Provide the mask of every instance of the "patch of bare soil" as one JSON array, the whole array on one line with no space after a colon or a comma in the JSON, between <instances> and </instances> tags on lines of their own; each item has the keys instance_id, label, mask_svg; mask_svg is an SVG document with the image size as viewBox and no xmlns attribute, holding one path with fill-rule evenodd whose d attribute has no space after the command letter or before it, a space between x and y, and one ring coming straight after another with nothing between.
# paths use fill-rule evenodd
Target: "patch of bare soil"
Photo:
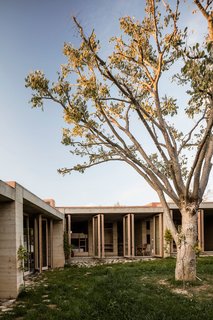
<instances>
[{"instance_id":1,"label":"patch of bare soil","mask_svg":"<svg viewBox=\"0 0 213 320\"><path fill-rule=\"evenodd\" d=\"M179 288L171 288L171 292L182 295L186 296L190 298L193 296L191 292L190 293L187 289Z\"/></svg>"},{"instance_id":2,"label":"patch of bare soil","mask_svg":"<svg viewBox=\"0 0 213 320\"><path fill-rule=\"evenodd\" d=\"M211 281L205 280L205 283L204 281L197 286L187 286L182 288L173 286L165 279L160 279L158 282L159 285L162 285L166 287L173 293L183 295L190 298L195 297L198 299L212 299L213 297L213 282Z\"/></svg>"},{"instance_id":3,"label":"patch of bare soil","mask_svg":"<svg viewBox=\"0 0 213 320\"><path fill-rule=\"evenodd\" d=\"M195 296L200 299L213 299L213 284L211 284L205 283L198 287L195 287L191 288L193 292L194 296Z\"/></svg>"},{"instance_id":4,"label":"patch of bare soil","mask_svg":"<svg viewBox=\"0 0 213 320\"><path fill-rule=\"evenodd\" d=\"M173 293L183 295L188 297L192 297L192 294L185 288L181 288L177 287L179 288L172 287L170 283L165 279L160 279L158 282L159 285L162 285L166 287Z\"/></svg>"}]
</instances>

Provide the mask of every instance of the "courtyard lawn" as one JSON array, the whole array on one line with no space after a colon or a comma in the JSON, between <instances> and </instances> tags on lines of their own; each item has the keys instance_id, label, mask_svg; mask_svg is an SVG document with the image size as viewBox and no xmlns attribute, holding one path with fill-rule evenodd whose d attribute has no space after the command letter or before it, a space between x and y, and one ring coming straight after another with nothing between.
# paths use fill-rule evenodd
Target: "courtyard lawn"
<instances>
[{"instance_id":1,"label":"courtyard lawn","mask_svg":"<svg viewBox=\"0 0 213 320\"><path fill-rule=\"evenodd\" d=\"M13 310L7 314L0 313L0 320L12 319L49 320L55 319L62 320L70 319L77 320L85 320L89 319L94 320L130 320L145 319L149 320L154 319L158 320L169 319L206 319L213 320L213 257L198 258L198 277L202 280L192 284L185 283L185 288L182 282L178 283L174 281L174 274L175 260L171 258L162 260L162 259L152 261L134 262L123 264L106 265L87 268L67 267L63 270L48 271L43 273L36 282L35 286L29 287L21 293Z\"/></svg>"}]
</instances>

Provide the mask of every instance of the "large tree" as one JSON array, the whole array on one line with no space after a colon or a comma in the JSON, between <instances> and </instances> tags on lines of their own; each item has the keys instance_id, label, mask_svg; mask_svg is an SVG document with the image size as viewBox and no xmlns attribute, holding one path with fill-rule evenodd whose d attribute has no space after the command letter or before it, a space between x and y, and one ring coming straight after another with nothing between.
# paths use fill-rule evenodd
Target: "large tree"
<instances>
[{"instance_id":1,"label":"large tree","mask_svg":"<svg viewBox=\"0 0 213 320\"><path fill-rule=\"evenodd\" d=\"M195 247L197 243L197 212L207 185L212 166L213 142L212 130L213 120L213 82L212 71L213 27L212 0L193 0L195 8L202 13L208 24L208 37L202 42L191 47L187 43L187 30L179 27L180 10L179 1L147 0L144 20L140 22L128 16L120 19L121 36L113 38L114 50L108 58L101 57L101 48L94 31L90 35L86 35L83 28L74 17L74 22L78 29L82 41L78 49L65 42L63 52L68 62L62 66L56 82L51 84L42 71L31 72L26 79L26 86L33 90L31 102L34 107L43 107L43 100L51 100L62 106L67 127L63 130L63 143L70 146L73 154L80 156L84 162L73 167L59 170L63 175L74 170L81 172L90 167L111 161L122 161L130 166L156 191L163 206L166 220L177 247L176 279L192 280L196 279L196 264ZM182 228L177 230L171 217L166 198L169 197L178 206L182 216ZM176 97L169 96L165 81L166 76L172 78L174 82ZM188 96L187 104L178 106L178 93L183 94L183 88ZM182 3L182 10L186 4ZM183 117L182 123L179 116Z\"/></svg>"}]
</instances>

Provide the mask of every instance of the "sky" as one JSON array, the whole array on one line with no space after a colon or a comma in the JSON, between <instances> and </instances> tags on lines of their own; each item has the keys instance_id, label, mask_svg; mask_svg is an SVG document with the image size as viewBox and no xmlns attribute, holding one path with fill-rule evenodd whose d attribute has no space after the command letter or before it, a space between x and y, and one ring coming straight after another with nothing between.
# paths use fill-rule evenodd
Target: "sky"
<instances>
[{"instance_id":1,"label":"sky","mask_svg":"<svg viewBox=\"0 0 213 320\"><path fill-rule=\"evenodd\" d=\"M94 28L98 37L101 41L105 53L109 51L108 40L111 36L119 34L119 18L128 15L141 19L143 18L145 0L17 0L0 0L0 6L0 161L0 179L4 181L16 181L43 199L48 198L54 198L57 206L86 205L139 205L158 200L157 195L142 179L133 169L122 163L105 164L90 169L83 174L75 172L70 175L62 176L58 174L57 169L64 167L70 167L75 161L67 148L61 144L62 129L64 125L60 108L54 104L48 104L43 111L31 108L29 101L31 97L31 91L25 88L25 78L30 71L37 70L43 70L49 79L56 80L56 73L60 68L60 64L65 62L62 52L64 42L70 42L77 45L79 41L78 35L70 17L75 15L88 33ZM189 0L184 11L183 20L195 30L199 24L199 34L194 31L191 38L195 39L204 33L206 27L200 16L191 14L192 8Z\"/></svg>"}]
</instances>

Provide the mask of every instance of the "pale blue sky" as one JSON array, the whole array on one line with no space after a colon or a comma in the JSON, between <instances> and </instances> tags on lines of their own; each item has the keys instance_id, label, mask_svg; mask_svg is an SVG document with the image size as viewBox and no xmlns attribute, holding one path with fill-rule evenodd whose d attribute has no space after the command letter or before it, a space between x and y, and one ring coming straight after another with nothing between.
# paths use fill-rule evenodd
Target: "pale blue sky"
<instances>
[{"instance_id":1,"label":"pale blue sky","mask_svg":"<svg viewBox=\"0 0 213 320\"><path fill-rule=\"evenodd\" d=\"M77 33L69 17L76 15L87 31L94 27L98 36L105 45L105 52L107 48L107 39L116 34L119 29L118 18L124 15L129 15L142 18L145 1L141 0L48 0L1 0L0 5L0 138L0 180L15 180L37 195L42 198L54 198L57 205L113 205L118 202L124 205L138 205L153 201L158 201L157 196L141 178L130 168L123 164L108 164L93 168L83 174L75 173L62 177L57 172L58 168L68 166L75 163L67 148L60 144L63 124L61 111L57 105L51 104L45 107L45 111L31 109L29 102L31 92L24 87L24 79L29 72L36 69L42 69L48 77L54 80L60 65L64 60L62 53L63 42L78 43ZM199 16L194 18L191 14L191 8L188 3L183 16L189 25L199 25L202 34L205 27ZM198 37L195 32L193 37Z\"/></svg>"}]
</instances>

